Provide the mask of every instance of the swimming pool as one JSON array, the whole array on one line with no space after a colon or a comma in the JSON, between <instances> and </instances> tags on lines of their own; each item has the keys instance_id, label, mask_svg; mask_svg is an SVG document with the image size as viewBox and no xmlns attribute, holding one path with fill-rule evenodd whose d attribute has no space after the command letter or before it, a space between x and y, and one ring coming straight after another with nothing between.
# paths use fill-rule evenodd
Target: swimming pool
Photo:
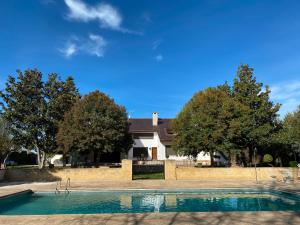
<instances>
[{"instance_id":1,"label":"swimming pool","mask_svg":"<svg viewBox=\"0 0 300 225\"><path fill-rule=\"evenodd\" d=\"M157 212L205 212L228 211L300 211L300 196L295 194L281 192L272 190L234 189L203 189L199 190L141 190L119 191L99 191L95 192L87 191L73 191L68 194L56 194L48 192L25 193L0 199L0 215L38 215L61 214L87 214L110 213L134 213Z\"/></svg>"}]
</instances>

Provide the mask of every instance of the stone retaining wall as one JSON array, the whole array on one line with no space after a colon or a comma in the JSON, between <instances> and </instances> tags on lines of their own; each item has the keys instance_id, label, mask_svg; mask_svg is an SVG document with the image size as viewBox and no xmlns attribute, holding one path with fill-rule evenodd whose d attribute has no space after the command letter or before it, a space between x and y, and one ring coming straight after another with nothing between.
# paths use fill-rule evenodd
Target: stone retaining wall
<instances>
[{"instance_id":1,"label":"stone retaining wall","mask_svg":"<svg viewBox=\"0 0 300 225\"><path fill-rule=\"evenodd\" d=\"M67 168L41 169L43 170L35 169L8 169L4 177L9 181L52 181L65 180L69 178L73 181L81 182L88 181L102 181L107 180L118 181L122 181L132 180L132 160L122 160L122 168L110 168L106 167L94 168Z\"/></svg>"},{"instance_id":2,"label":"stone retaining wall","mask_svg":"<svg viewBox=\"0 0 300 225\"><path fill-rule=\"evenodd\" d=\"M5 170L1 170L0 168L0 182L4 180Z\"/></svg>"},{"instance_id":3,"label":"stone retaining wall","mask_svg":"<svg viewBox=\"0 0 300 225\"><path fill-rule=\"evenodd\" d=\"M9 169L5 171L5 178L9 181L23 181L27 182L42 181L50 181L65 180L70 177L72 183L72 181L82 182L97 181L132 181L132 160L122 160L122 168L110 168L106 167L94 168L77 168L45 169L41 170L37 169ZM176 167L176 164L174 160L166 160L164 164L165 176L165 180L197 180L201 181L212 180L230 180L255 181L256 177L255 168L242 168L238 167L224 168L206 168L184 167ZM289 177L295 180L300 178L300 168L292 168L268 167L264 168L260 167L256 169L258 181L282 181L285 177ZM4 170L0 170L0 181L1 179L1 171L4 175Z\"/></svg>"},{"instance_id":4,"label":"stone retaining wall","mask_svg":"<svg viewBox=\"0 0 300 225\"><path fill-rule=\"evenodd\" d=\"M242 180L246 181L251 180L255 181L256 177L255 168L243 168L239 167L223 168L206 168L184 167L176 167L175 161L170 160L165 162L165 176L166 180L219 180ZM256 169L257 173L257 179L260 181L282 181L284 177L289 177L293 179L297 179L300 174L299 168L291 168L269 167L259 167Z\"/></svg>"}]
</instances>

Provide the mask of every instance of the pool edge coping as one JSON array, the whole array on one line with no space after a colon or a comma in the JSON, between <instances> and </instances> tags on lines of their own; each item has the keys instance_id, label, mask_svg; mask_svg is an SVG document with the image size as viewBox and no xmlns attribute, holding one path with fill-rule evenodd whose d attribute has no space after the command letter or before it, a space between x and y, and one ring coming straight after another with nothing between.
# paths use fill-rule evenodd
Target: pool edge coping
<instances>
[{"instance_id":1,"label":"pool edge coping","mask_svg":"<svg viewBox=\"0 0 300 225\"><path fill-rule=\"evenodd\" d=\"M0 195L0 199L2 199L10 197L21 194L28 193L35 193L30 189L25 189L27 190L17 191L13 193L8 194L1 196Z\"/></svg>"}]
</instances>

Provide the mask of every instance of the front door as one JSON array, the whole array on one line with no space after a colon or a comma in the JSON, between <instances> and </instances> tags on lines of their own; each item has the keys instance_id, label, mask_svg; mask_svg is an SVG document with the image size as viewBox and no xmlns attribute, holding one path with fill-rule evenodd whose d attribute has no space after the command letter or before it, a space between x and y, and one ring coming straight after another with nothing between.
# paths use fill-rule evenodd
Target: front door
<instances>
[{"instance_id":1,"label":"front door","mask_svg":"<svg viewBox=\"0 0 300 225\"><path fill-rule=\"evenodd\" d=\"M152 160L157 160L157 148L156 147L152 147Z\"/></svg>"}]
</instances>

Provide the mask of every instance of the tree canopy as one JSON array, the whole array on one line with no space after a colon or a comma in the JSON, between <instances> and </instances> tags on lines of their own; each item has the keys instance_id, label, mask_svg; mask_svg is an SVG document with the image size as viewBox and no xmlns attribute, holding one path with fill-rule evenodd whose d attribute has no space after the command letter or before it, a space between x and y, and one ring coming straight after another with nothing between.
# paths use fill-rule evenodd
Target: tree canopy
<instances>
[{"instance_id":1,"label":"tree canopy","mask_svg":"<svg viewBox=\"0 0 300 225\"><path fill-rule=\"evenodd\" d=\"M4 119L0 117L0 168L1 170L1 165L4 161L8 154L12 149L15 149L12 143L10 135L10 129L9 125Z\"/></svg>"},{"instance_id":2,"label":"tree canopy","mask_svg":"<svg viewBox=\"0 0 300 225\"><path fill-rule=\"evenodd\" d=\"M295 162L300 151L300 105L299 105L296 111L291 113L288 113L285 117L281 124L281 128L278 132L274 134L272 138L272 142L273 146L272 151L275 158L280 160L280 164L288 165L285 159L292 157ZM284 159L285 163L282 162L282 159Z\"/></svg>"},{"instance_id":3,"label":"tree canopy","mask_svg":"<svg viewBox=\"0 0 300 225\"><path fill-rule=\"evenodd\" d=\"M178 115L173 124L173 128L176 135L173 147L179 154L193 156L194 158L202 151L208 153L212 156L216 151L220 151L226 154L230 159L232 152L237 150L233 141L236 137L236 129L241 126L236 119L247 109L231 98L228 85L227 84L216 88L208 88L203 91L197 92Z\"/></svg>"},{"instance_id":4,"label":"tree canopy","mask_svg":"<svg viewBox=\"0 0 300 225\"><path fill-rule=\"evenodd\" d=\"M89 94L84 96L76 102L69 112L66 113L63 121L59 125L59 131L57 137L59 147L66 153L72 153L76 152L83 153L93 152L95 162L98 162L102 153L117 152L128 151L132 144L132 140L131 136L128 132L128 122L127 113L124 107L116 104L113 100L103 93L99 91L94 91Z\"/></svg>"},{"instance_id":5,"label":"tree canopy","mask_svg":"<svg viewBox=\"0 0 300 225\"><path fill-rule=\"evenodd\" d=\"M72 78L68 77L66 81L60 80L56 74L50 74L46 82L43 81L41 72L36 69L32 70L28 69L23 72L17 70L17 77L9 76L7 80L5 90L0 92L0 95L4 102L1 102L3 118L11 125L11 132L12 142L26 149L30 150L34 149L37 153L40 168L44 166L45 158L46 154L55 151L56 147L56 135L58 123L63 117L64 113L69 110L73 103L79 95Z\"/></svg>"},{"instance_id":6,"label":"tree canopy","mask_svg":"<svg viewBox=\"0 0 300 225\"><path fill-rule=\"evenodd\" d=\"M268 145L273 134L279 130L279 125L277 113L280 107L277 103L275 106L269 98L270 91L267 86L264 91L262 83L257 82L253 74L253 69L246 65L241 65L238 69L237 75L231 87L227 84L214 88L208 88L203 91L197 92L177 116L174 122L174 132L176 136L174 143L174 148L180 154L196 156L201 151L208 152L212 155L216 151L222 152L235 163L236 154L247 156L247 160L251 165L253 149L263 145Z\"/></svg>"},{"instance_id":7,"label":"tree canopy","mask_svg":"<svg viewBox=\"0 0 300 225\"><path fill-rule=\"evenodd\" d=\"M270 144L272 134L277 132L279 128L279 121L278 112L280 108L280 104L274 104L270 99L270 90L267 85L263 90L263 84L257 81L253 73L253 68L251 68L247 65L241 65L239 66L236 78L234 79L234 83L232 89L233 98L245 106L249 108L248 113L243 116L247 118L248 123L245 125L240 127L241 130L239 139L243 141L239 143L241 149L245 148L248 154L244 155L249 159L247 160L251 165L254 148Z\"/></svg>"}]
</instances>

